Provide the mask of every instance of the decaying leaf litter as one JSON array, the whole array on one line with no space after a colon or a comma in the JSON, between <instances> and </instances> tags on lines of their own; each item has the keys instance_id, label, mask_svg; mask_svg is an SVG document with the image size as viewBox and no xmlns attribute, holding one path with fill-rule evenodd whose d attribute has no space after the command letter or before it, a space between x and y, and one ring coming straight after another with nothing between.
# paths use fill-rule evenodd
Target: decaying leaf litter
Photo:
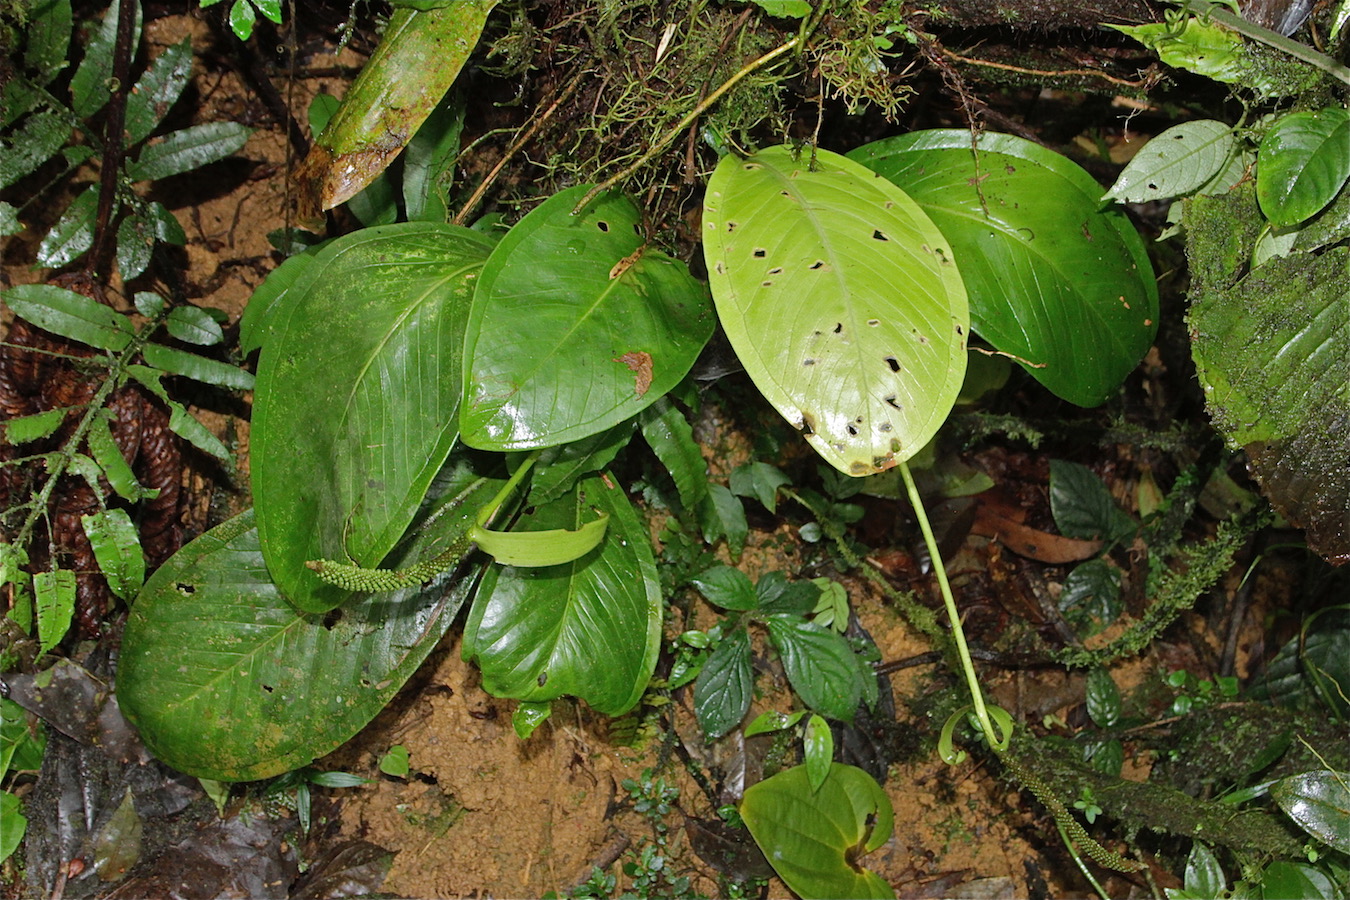
<instances>
[{"instance_id":1,"label":"decaying leaf litter","mask_svg":"<svg viewBox=\"0 0 1350 900\"><path fill-rule=\"evenodd\" d=\"M424 754L413 744L413 758L418 777L405 784L387 780L349 790L349 796L361 797L350 806L370 814L367 823L383 822L398 839L384 842L400 844L388 885L401 892L431 895L468 893L502 877L500 892L511 893L510 878L518 878L528 894L551 887L563 888L579 879L588 861L605 857L614 841L598 839L593 835L572 849L576 864L565 875L558 861L562 856L555 836L522 855L519 848L530 846L528 839L501 827L508 813L493 814L508 807L501 795L512 793L510 783L486 788L480 787L493 775L517 767L527 767L548 755L548 763L539 765L541 772L555 774L547 803L521 798L521 820L537 827L538 808L548 808L551 826L555 810L564 813L585 808L586 798L601 792L600 786L584 787L593 781L602 782L596 770L615 779L625 771L628 777L640 777L641 768L652 760L640 759L620 768L629 752L616 749L606 726L579 710L573 725L550 724L530 743L517 745L499 722L496 731L486 724L508 713L476 687L475 676L458 665L455 651L441 658L441 667L424 693L439 699L440 706L459 706L454 716L462 730L483 729L471 739L476 749L468 753L486 762L469 770L472 777L466 777L457 762L464 753L450 753L448 763L441 758L421 769L415 762L423 755L438 757L445 736L428 724ZM870 856L867 864L914 897L928 890L937 895L959 892L974 877L996 878L981 887L1016 892L1035 882L1022 866L1026 858L1045 848L1034 836L1022 852L990 849L1013 838L1020 828L1035 836L1034 813L1024 812L1029 822L987 822L979 815L1004 808L998 784L992 780L973 791L974 779L963 778L951 785L951 774L934 765L925 766L923 759L908 765L926 773L917 791L910 781L902 788L890 786L897 803L916 798L927 808L918 816L902 817L914 821L938 820L941 824L900 836L882 861ZM1048 629L1058 627L1054 604L1046 604L1045 594L1062 582L1062 574L1054 569L1038 569L1006 551L1017 549L1001 542L997 525L988 527L987 507L1007 514L1006 519L1048 536L1056 529L1046 502L1035 494L1048 483L1044 454L1054 446L1067 447L1053 429L1076 427L1060 419L1061 410L1044 411L1024 387L1019 398L1025 404L1010 403L1008 408L1022 414L1023 420L1039 421L1048 433L1040 453L984 451L976 466L1002 482L997 493L1004 494L996 503L978 502L975 522L985 521L989 540L969 539L963 552L971 556L964 569L954 565L957 578L987 585L984 591L966 591L971 603L970 617L986 617L985 634L997 634L1011 620L1026 620ZM1103 459L1080 455L1081 460L1092 463L1106 479L1117 502L1127 510L1136 510L1144 482L1138 472L1165 474L1172 462L1162 458L1139 431L1131 432L1126 421L1103 423L1099 417L1096 422L1080 420L1076 425L1102 443ZM912 586L923 596L927 590L919 571L924 568L904 536L908 528L898 521L893 502L865 498L864 527L872 538L866 542L879 550L878 558L897 582ZM791 519L763 519L763 512L752 512L752 524L757 526L752 544L770 544L768 569L787 569L814 574L840 564L820 546L798 541L795 531L803 522ZM1246 642L1261 640L1240 628L1227 628L1225 638L1235 637L1232 661L1227 660L1228 647L1205 646L1210 623L1192 621L1193 640L1162 644L1156 663L1170 671L1177 667L1203 672L1212 670L1211 658L1217 655L1221 666L1230 664L1238 674L1244 674ZM422 697L414 691L383 717L385 734L379 721L368 733L369 746L356 745L339 753L332 766L374 775L374 761L395 741L407 736L410 744L419 737L417 726L406 732L408 709L418 716ZM460 868L467 881L456 881L443 870L434 868L426 860L438 857L439 840L454 841L454 830L472 827L475 819L490 820L484 831L501 837L500 851L472 855L495 860L479 869ZM1163 402L1162 396L1182 390L1175 384L1167 384L1167 357L1162 356L1131 390L1138 392L1135 411ZM1042 714L1052 714L1076 707L1078 695L1074 690L1059 692L1031 680L1035 688L1028 690L1026 678L1010 677L1015 696L1043 692L1064 702ZM743 429L772 441L773 424L762 418L745 422L744 417L727 412L725 405L720 412L733 434L719 439L736 443L734 432ZM906 632L896 615L886 613L884 602L877 599L879 614L866 616L864 624L874 634L892 635L892 641ZM1243 607L1236 602L1244 589L1230 582L1224 587L1212 617L1222 624L1227 604L1229 614ZM684 812L706 817L710 810L701 806L699 785L686 780L682 785ZM913 654L907 642L890 643L879 637L884 662L902 663ZM349 820L339 825L341 836L370 838L361 819ZM378 850L361 855L362 846L354 844L349 848L362 865L381 870ZM717 473L729 474L728 455L705 448ZM122 808L115 785L101 811L112 820L116 810ZM807 465L801 457L794 460L792 451L780 446L773 450L788 467ZM984 798L974 811L967 804L960 816L952 812L962 805L951 803L963 795ZM569 786L578 780L584 785L565 800L558 793L564 769ZM79 883L94 884L91 878L67 871L67 883L72 890ZM250 182L234 205L237 212L259 187ZM201 241L189 245L205 257L210 251L204 230ZM1251 590L1259 599L1241 602L1272 604L1272 593ZM643 825L640 821L626 825L630 844ZM911 686L898 692L902 698L922 694L924 688ZM990 426L978 414L967 424L971 430ZM690 864L709 873L708 863L692 853ZM958 542L963 529L959 515L951 533ZM923 731L925 718L910 719L912 730ZM485 743L501 753L497 761L481 747ZM377 815L381 794L386 797L384 818ZM1147 684L1152 673L1139 671L1140 685ZM988 868L991 859L1001 859L1006 867ZM623 791L610 787L609 800L622 796ZM387 795L409 799L388 805ZM226 216L217 221L222 234L232 231L224 227ZM573 752L565 764L561 762L569 743ZM609 817L609 803L598 819L604 823ZM1223 501L1200 494L1201 499L1216 504ZM1289 570L1298 563L1282 561L1278 564ZM706 891L716 891L712 881L704 881ZM1140 599L1136 572L1134 603ZM461 705L452 703L456 695L445 690L458 691ZM379 878L373 877L364 884L377 887ZM260 246L256 257L266 258L265 248ZM424 886L415 891L401 886L415 884ZM860 581L856 588L861 593L869 589ZM711 407L708 416L718 416L718 407ZM969 533L978 534L981 529L967 525ZM550 827L553 836L567 829ZM624 373L631 389L632 371ZM449 790L442 786L442 780L458 789ZM276 222L260 225L257 234ZM227 208L233 197L219 201ZM1008 596L1017 598L1010 610ZM907 767L902 760L896 767L902 771ZM428 839L424 844L417 839L424 833ZM550 748L547 754L540 748L546 742ZM473 846L473 840L455 842ZM461 868L470 863L460 857ZM696 738L683 743L698 745ZM1118 433L1108 441L1112 428ZM955 120L938 124L961 124ZM752 451L759 457L762 447ZM1070 437L1067 448L1076 443ZM286 857L278 847L278 857ZM715 759L713 765L726 765ZM560 817L558 821L577 821Z\"/></svg>"}]
</instances>

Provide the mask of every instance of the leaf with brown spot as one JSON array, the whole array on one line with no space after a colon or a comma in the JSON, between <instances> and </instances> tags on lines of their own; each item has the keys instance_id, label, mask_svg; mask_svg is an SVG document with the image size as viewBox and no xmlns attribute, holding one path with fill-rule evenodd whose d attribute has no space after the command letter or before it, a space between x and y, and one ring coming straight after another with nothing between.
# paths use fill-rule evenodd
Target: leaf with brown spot
<instances>
[{"instance_id":1,"label":"leaf with brown spot","mask_svg":"<svg viewBox=\"0 0 1350 900\"><path fill-rule=\"evenodd\" d=\"M622 363L635 373L635 392L638 397L645 396L652 382L653 365L651 355L643 351L625 353L613 359L613 361Z\"/></svg>"}]
</instances>

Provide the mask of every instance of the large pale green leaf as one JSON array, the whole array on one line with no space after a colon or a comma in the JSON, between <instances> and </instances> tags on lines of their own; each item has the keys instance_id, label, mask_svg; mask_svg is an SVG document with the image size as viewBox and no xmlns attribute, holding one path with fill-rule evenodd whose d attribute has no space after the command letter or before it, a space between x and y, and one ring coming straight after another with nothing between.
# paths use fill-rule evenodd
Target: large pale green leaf
<instances>
[{"instance_id":1,"label":"large pale green leaf","mask_svg":"<svg viewBox=\"0 0 1350 900\"><path fill-rule=\"evenodd\" d=\"M1319 110L1294 113L1280 118L1263 137L1258 153L1257 178L1257 196L1262 210L1274 225L1284 227L1293 226L1307 219L1327 206L1350 177L1350 111L1343 107L1331 107Z\"/></svg>"},{"instance_id":2,"label":"large pale green leaf","mask_svg":"<svg viewBox=\"0 0 1350 900\"><path fill-rule=\"evenodd\" d=\"M1150 347L1158 327L1158 294L1145 248L1135 229L1118 209L1100 210L1101 187L1085 171L1061 155L1020 138L989 132L981 136L976 155L967 130L938 130L898 136L858 148L849 155L908 191L948 239L969 293L971 323L977 333L1000 351L1010 354L1053 393L1081 406L1096 406L1109 398Z\"/></svg>"},{"instance_id":3,"label":"large pale green leaf","mask_svg":"<svg viewBox=\"0 0 1350 900\"><path fill-rule=\"evenodd\" d=\"M828 462L849 475L862 476L889 468L920 451L947 417L963 381L969 323L965 292L946 238L906 193L849 159L821 150L800 154L780 145L747 158L725 157L714 172L704 201L704 250L719 317L736 353L761 392Z\"/></svg>"},{"instance_id":4,"label":"large pale green leaf","mask_svg":"<svg viewBox=\"0 0 1350 900\"><path fill-rule=\"evenodd\" d=\"M400 538L456 439L461 343L474 281L491 245L486 238L467 229L427 222L363 230L327 245L267 314L267 342L260 356L252 426L252 482L262 543L273 579L290 600L306 611L323 611L342 601L342 592L321 583L303 564L308 560L331 559L375 568Z\"/></svg>"},{"instance_id":5,"label":"large pale green leaf","mask_svg":"<svg viewBox=\"0 0 1350 900\"><path fill-rule=\"evenodd\" d=\"M555 195L531 212L498 243L483 271L465 341L465 397L461 411L461 430L466 444L485 449L527 449L576 441L632 417L674 387L687 372L711 334L713 323L705 288L690 276L685 265L648 245L641 233L641 215L631 201L615 191L603 195L575 217L571 210L589 188L583 184Z\"/></svg>"},{"instance_id":6,"label":"large pale green leaf","mask_svg":"<svg viewBox=\"0 0 1350 900\"><path fill-rule=\"evenodd\" d=\"M574 529L595 518L597 512L610 514L608 533L600 547L574 562L542 568L494 567L487 572L465 627L463 655L481 667L484 687L494 695L541 702L569 694L584 700L601 713L620 716L639 700L650 678L658 652L662 614L661 594L648 535L624 493L599 476L580 481L575 493L535 510L517 526L535 530L554 528Z\"/></svg>"},{"instance_id":7,"label":"large pale green leaf","mask_svg":"<svg viewBox=\"0 0 1350 900\"><path fill-rule=\"evenodd\" d=\"M812 790L805 767L798 765L746 789L739 811L757 844L784 883L802 898L890 898L896 895L884 880L861 865L862 856L882 846L890 837L894 826L892 805L885 792L866 771L835 762L818 790Z\"/></svg>"},{"instance_id":8,"label":"large pale green leaf","mask_svg":"<svg viewBox=\"0 0 1350 900\"><path fill-rule=\"evenodd\" d=\"M323 616L298 613L271 585L250 511L192 541L151 577L133 605L124 636L118 678L118 701L158 759L195 776L233 781L264 778L303 766L349 739L387 704L445 634L474 582L472 571L443 576L428 587L357 597L338 614ZM466 533L479 506L489 500L500 484L459 470L448 482L440 508L446 509L399 560L407 564L437 555Z\"/></svg>"}]
</instances>

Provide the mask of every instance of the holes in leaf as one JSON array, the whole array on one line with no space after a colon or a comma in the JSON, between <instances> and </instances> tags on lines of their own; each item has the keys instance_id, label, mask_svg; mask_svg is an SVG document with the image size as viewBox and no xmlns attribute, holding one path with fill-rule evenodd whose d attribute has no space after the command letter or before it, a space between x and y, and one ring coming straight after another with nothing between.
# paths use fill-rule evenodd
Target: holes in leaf
<instances>
[{"instance_id":1,"label":"holes in leaf","mask_svg":"<svg viewBox=\"0 0 1350 900\"><path fill-rule=\"evenodd\" d=\"M822 268L827 264L822 260L817 260L808 267L812 270L818 270Z\"/></svg>"},{"instance_id":2,"label":"holes in leaf","mask_svg":"<svg viewBox=\"0 0 1350 900\"><path fill-rule=\"evenodd\" d=\"M262 684L261 687L263 691L269 694L274 693L274 687L266 684Z\"/></svg>"},{"instance_id":3,"label":"holes in leaf","mask_svg":"<svg viewBox=\"0 0 1350 900\"><path fill-rule=\"evenodd\" d=\"M814 422L813 417L804 411L801 415L802 419L800 429L804 436L815 435Z\"/></svg>"},{"instance_id":4,"label":"holes in leaf","mask_svg":"<svg viewBox=\"0 0 1350 900\"><path fill-rule=\"evenodd\" d=\"M548 678L548 674L546 671L540 673L537 678L537 685L542 688L547 682Z\"/></svg>"},{"instance_id":5,"label":"holes in leaf","mask_svg":"<svg viewBox=\"0 0 1350 900\"><path fill-rule=\"evenodd\" d=\"M600 220L595 223L597 227L601 232L608 233L610 229L610 226L608 222L603 220Z\"/></svg>"},{"instance_id":6,"label":"holes in leaf","mask_svg":"<svg viewBox=\"0 0 1350 900\"><path fill-rule=\"evenodd\" d=\"M738 226L738 223L734 221L728 221L726 224L726 231L729 233L733 232Z\"/></svg>"},{"instance_id":7,"label":"holes in leaf","mask_svg":"<svg viewBox=\"0 0 1350 900\"><path fill-rule=\"evenodd\" d=\"M851 436L855 436L858 434L858 430L856 426L852 424L847 424L846 429L847 433Z\"/></svg>"},{"instance_id":8,"label":"holes in leaf","mask_svg":"<svg viewBox=\"0 0 1350 900\"><path fill-rule=\"evenodd\" d=\"M763 287L769 287L773 285L773 282L771 281L766 280L761 283L762 288Z\"/></svg>"},{"instance_id":9,"label":"holes in leaf","mask_svg":"<svg viewBox=\"0 0 1350 900\"><path fill-rule=\"evenodd\" d=\"M816 364L817 360L813 358L807 358L803 360L802 366L812 366Z\"/></svg>"},{"instance_id":10,"label":"holes in leaf","mask_svg":"<svg viewBox=\"0 0 1350 900\"><path fill-rule=\"evenodd\" d=\"M756 258L765 258L767 251L763 248L755 248L752 255Z\"/></svg>"},{"instance_id":11,"label":"holes in leaf","mask_svg":"<svg viewBox=\"0 0 1350 900\"><path fill-rule=\"evenodd\" d=\"M872 237L876 240L883 241L890 241L889 237L879 230L874 230Z\"/></svg>"},{"instance_id":12,"label":"holes in leaf","mask_svg":"<svg viewBox=\"0 0 1350 900\"><path fill-rule=\"evenodd\" d=\"M893 425L889 422L882 422L878 427L878 431L885 433L889 432L893 430Z\"/></svg>"},{"instance_id":13,"label":"holes in leaf","mask_svg":"<svg viewBox=\"0 0 1350 900\"><path fill-rule=\"evenodd\" d=\"M330 630L342 619L342 613L340 609L335 608L326 612L322 621L322 625L326 630Z\"/></svg>"},{"instance_id":14,"label":"holes in leaf","mask_svg":"<svg viewBox=\"0 0 1350 900\"><path fill-rule=\"evenodd\" d=\"M783 271L782 267L775 267L770 269L767 274L772 275L777 275L782 273Z\"/></svg>"},{"instance_id":15,"label":"holes in leaf","mask_svg":"<svg viewBox=\"0 0 1350 900\"><path fill-rule=\"evenodd\" d=\"M962 326L958 324L955 327L956 332L959 336L964 334Z\"/></svg>"},{"instance_id":16,"label":"holes in leaf","mask_svg":"<svg viewBox=\"0 0 1350 900\"><path fill-rule=\"evenodd\" d=\"M833 329L833 333L838 334L842 333L843 327L842 323L837 323Z\"/></svg>"},{"instance_id":17,"label":"holes in leaf","mask_svg":"<svg viewBox=\"0 0 1350 900\"><path fill-rule=\"evenodd\" d=\"M902 369L901 365L895 357L891 356L888 356L884 358L892 373L899 373ZM894 398L887 398L888 403L889 401Z\"/></svg>"},{"instance_id":18,"label":"holes in leaf","mask_svg":"<svg viewBox=\"0 0 1350 900\"><path fill-rule=\"evenodd\" d=\"M715 271L720 275L725 274L725 267L723 262L719 260L715 266Z\"/></svg>"},{"instance_id":19,"label":"holes in leaf","mask_svg":"<svg viewBox=\"0 0 1350 900\"><path fill-rule=\"evenodd\" d=\"M867 325L872 327L876 327L880 325L880 321L876 318L867 320Z\"/></svg>"},{"instance_id":20,"label":"holes in leaf","mask_svg":"<svg viewBox=\"0 0 1350 900\"><path fill-rule=\"evenodd\" d=\"M902 410L903 408L897 401L897 395L889 395L884 398L885 403L897 410Z\"/></svg>"},{"instance_id":21,"label":"holes in leaf","mask_svg":"<svg viewBox=\"0 0 1350 900\"><path fill-rule=\"evenodd\" d=\"M191 595L195 593L196 589L194 585L184 582L180 582L175 585L178 592L184 595Z\"/></svg>"}]
</instances>

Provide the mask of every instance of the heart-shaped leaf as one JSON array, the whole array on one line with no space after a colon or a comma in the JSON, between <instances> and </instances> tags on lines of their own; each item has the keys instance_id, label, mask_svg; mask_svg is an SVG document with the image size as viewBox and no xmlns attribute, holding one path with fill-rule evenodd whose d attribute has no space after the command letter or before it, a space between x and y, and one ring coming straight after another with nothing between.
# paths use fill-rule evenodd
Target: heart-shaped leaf
<instances>
[{"instance_id":1,"label":"heart-shaped leaf","mask_svg":"<svg viewBox=\"0 0 1350 900\"><path fill-rule=\"evenodd\" d=\"M1001 352L1008 353L1053 393L1081 406L1095 406L1107 400L1152 344L1159 318L1157 290L1143 241L1119 209L1100 210L1101 187L1086 172L1062 155L1011 135L984 133L974 154L969 133L963 129L916 132L865 145L849 155L908 191L948 239L969 293L971 322L976 332Z\"/></svg>"},{"instance_id":2,"label":"heart-shaped leaf","mask_svg":"<svg viewBox=\"0 0 1350 900\"><path fill-rule=\"evenodd\" d=\"M251 510L226 522L184 547L151 577L133 605L124 636L118 676L118 702L159 760L195 776L230 781L266 778L304 765L347 741L384 707L444 635L475 582L471 570L399 592L357 596L334 621L327 617L298 613L270 583ZM501 484L460 470L447 480L445 496L436 508L443 510L400 558L409 563L439 554L467 532L479 506L489 501Z\"/></svg>"},{"instance_id":3,"label":"heart-shaped leaf","mask_svg":"<svg viewBox=\"0 0 1350 900\"><path fill-rule=\"evenodd\" d=\"M922 210L902 191L850 160L824 150L800 154L780 145L747 158L723 157L709 183L704 206L704 250L719 318L738 357L761 392L828 462L849 475L864 476L893 466L920 451L944 421L959 392L966 365L965 338L969 326L965 292L946 239Z\"/></svg>"},{"instance_id":4,"label":"heart-shaped leaf","mask_svg":"<svg viewBox=\"0 0 1350 900\"><path fill-rule=\"evenodd\" d=\"M346 599L344 591L321 582L304 566L307 560L330 559L377 567L403 534L456 439L461 346L473 284L492 244L474 231L447 225L411 223L364 230L333 242L321 251L267 313L267 338L259 363L252 426L252 483L263 550L274 582L299 609L321 613Z\"/></svg>"},{"instance_id":5,"label":"heart-shaped leaf","mask_svg":"<svg viewBox=\"0 0 1350 900\"><path fill-rule=\"evenodd\" d=\"M819 789L813 791L804 766L795 766L746 789L740 809L743 820L776 873L792 891L804 898L893 898L895 893L883 879L860 865L860 858L885 844L893 830L893 806L883 789L864 770L834 762Z\"/></svg>"},{"instance_id":6,"label":"heart-shaped leaf","mask_svg":"<svg viewBox=\"0 0 1350 900\"><path fill-rule=\"evenodd\" d=\"M577 529L600 513L609 515L609 528L601 545L584 557L565 564L540 568L492 567L485 576L464 630L463 655L481 668L484 687L496 696L543 702L568 694L584 700L601 713L620 716L636 703L648 683L658 652L662 615L661 592L647 533L626 496L600 476L583 479L572 494L539 508L516 525L519 530Z\"/></svg>"},{"instance_id":7,"label":"heart-shaped leaf","mask_svg":"<svg viewBox=\"0 0 1350 900\"><path fill-rule=\"evenodd\" d=\"M604 194L576 216L571 209L589 188L581 185L552 196L518 223L497 245L483 271L465 340L464 400L461 411L462 438L469 446L500 450L539 448L579 440L629 419L675 386L691 367L714 327L705 288L690 276L685 265L650 247L641 234L639 210L625 197L615 192Z\"/></svg>"}]
</instances>

